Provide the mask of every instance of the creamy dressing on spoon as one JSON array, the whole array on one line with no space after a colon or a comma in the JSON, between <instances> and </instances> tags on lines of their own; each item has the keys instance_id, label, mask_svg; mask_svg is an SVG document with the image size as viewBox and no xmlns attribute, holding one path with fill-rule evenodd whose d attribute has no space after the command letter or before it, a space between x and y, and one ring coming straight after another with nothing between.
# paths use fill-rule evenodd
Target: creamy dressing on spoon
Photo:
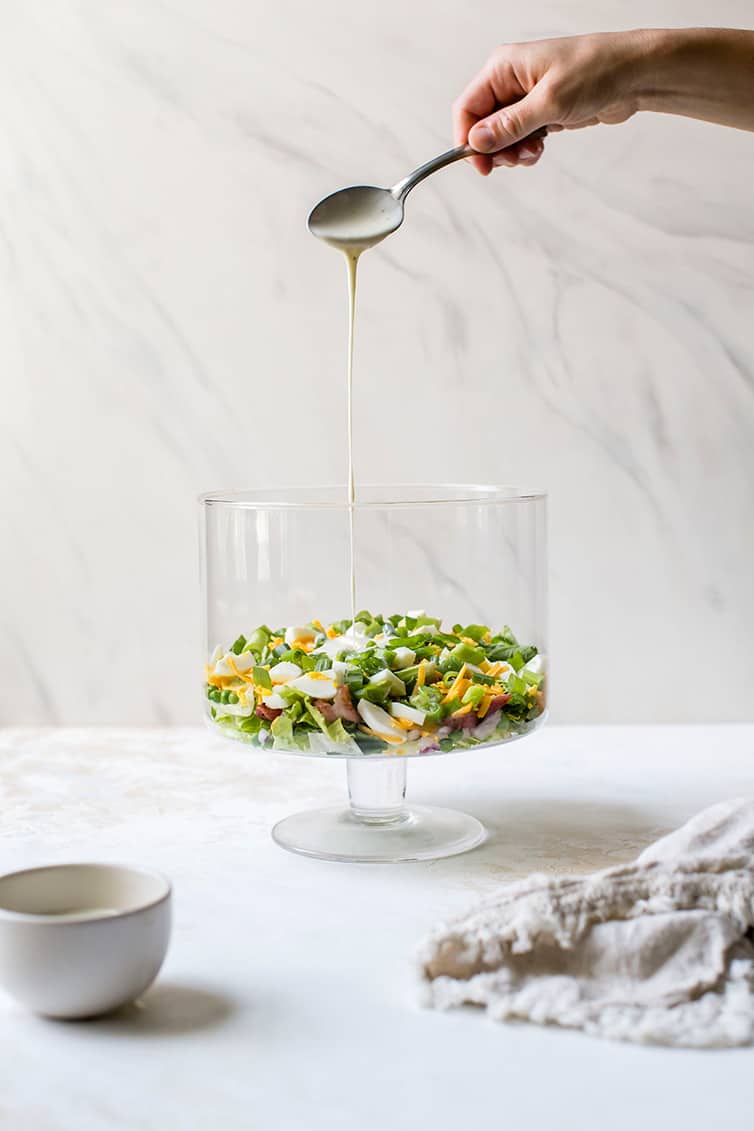
<instances>
[{"instance_id":1,"label":"creamy dressing on spoon","mask_svg":"<svg viewBox=\"0 0 754 1131\"><path fill-rule=\"evenodd\" d=\"M346 259L348 286L347 410L347 437L348 459L347 497L349 510L350 586L352 621L356 614L356 581L354 535L355 482L353 452L353 359L357 270L359 257L364 251L380 242L399 226L403 211L398 201L386 190L358 187L338 192L336 206L329 210L326 201L318 207L316 223L310 220L310 228L316 236L342 252Z\"/></svg>"}]
</instances>

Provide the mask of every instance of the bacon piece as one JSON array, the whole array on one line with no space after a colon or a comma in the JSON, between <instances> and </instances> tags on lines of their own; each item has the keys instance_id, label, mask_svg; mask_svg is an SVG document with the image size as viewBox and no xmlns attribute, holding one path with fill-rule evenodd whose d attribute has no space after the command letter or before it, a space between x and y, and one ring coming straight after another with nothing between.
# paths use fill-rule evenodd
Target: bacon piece
<instances>
[{"instance_id":1,"label":"bacon piece","mask_svg":"<svg viewBox=\"0 0 754 1131\"><path fill-rule=\"evenodd\" d=\"M337 689L335 697L332 701L319 699L314 701L314 705L321 713L327 722L331 723L338 719L359 723L360 718L353 704L350 692L347 686L341 686Z\"/></svg>"},{"instance_id":2,"label":"bacon piece","mask_svg":"<svg viewBox=\"0 0 754 1131\"><path fill-rule=\"evenodd\" d=\"M282 709L278 709L269 707L264 704L259 704L255 710L255 714L259 717L267 721L272 721L279 717L283 713Z\"/></svg>"},{"instance_id":3,"label":"bacon piece","mask_svg":"<svg viewBox=\"0 0 754 1131\"><path fill-rule=\"evenodd\" d=\"M446 726L449 726L451 730L464 729L471 729L480 723L478 716L473 711L457 718L452 716L446 720ZM487 719L508 703L511 697L509 693L492 697L486 716Z\"/></svg>"},{"instance_id":4,"label":"bacon piece","mask_svg":"<svg viewBox=\"0 0 754 1131\"><path fill-rule=\"evenodd\" d=\"M446 720L446 724L451 730L464 729L470 729L477 725L479 721L475 713L472 711L463 716L455 717L452 716Z\"/></svg>"}]
</instances>

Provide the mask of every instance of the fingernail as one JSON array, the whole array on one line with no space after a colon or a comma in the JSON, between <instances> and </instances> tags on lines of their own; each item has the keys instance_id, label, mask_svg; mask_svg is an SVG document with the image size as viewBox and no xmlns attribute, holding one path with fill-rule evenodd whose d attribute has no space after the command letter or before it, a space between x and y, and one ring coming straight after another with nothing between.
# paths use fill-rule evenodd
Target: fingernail
<instances>
[{"instance_id":1,"label":"fingernail","mask_svg":"<svg viewBox=\"0 0 754 1131\"><path fill-rule=\"evenodd\" d=\"M474 135L471 143L476 150L484 153L492 151L495 147L495 144L492 132L486 125L478 125L473 132Z\"/></svg>"},{"instance_id":2,"label":"fingernail","mask_svg":"<svg viewBox=\"0 0 754 1131\"><path fill-rule=\"evenodd\" d=\"M524 158L531 158L537 156L537 150L531 145L524 143L518 147L518 156Z\"/></svg>"}]
</instances>

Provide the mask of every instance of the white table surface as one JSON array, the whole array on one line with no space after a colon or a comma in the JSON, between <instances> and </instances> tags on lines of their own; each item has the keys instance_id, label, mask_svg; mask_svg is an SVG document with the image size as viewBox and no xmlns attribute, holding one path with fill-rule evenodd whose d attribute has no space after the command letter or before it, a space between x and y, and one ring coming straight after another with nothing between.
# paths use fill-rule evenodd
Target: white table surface
<instances>
[{"instance_id":1,"label":"white table surface","mask_svg":"<svg viewBox=\"0 0 754 1131\"><path fill-rule=\"evenodd\" d=\"M257 753L215 739L199 728L0 731L0 861L3 871L53 860L105 859L153 866L170 875L175 885L175 926L171 949L159 980L140 1005L110 1019L84 1023L56 1023L32 1017L5 997L0 1002L0 1127L9 1131L88 1131L105 1128L151 1131L376 1129L546 1128L550 1131L750 1130L754 1122L754 1050L702 1052L667 1050L608 1043L561 1030L492 1023L476 1011L439 1014L418 1007L413 960L415 944L436 920L462 909L507 880L534 870L583 872L623 860L710 802L754 791L754 726L685 728L551 728L512 747L410 763L409 797L464 808L481 818L492 832L487 844L472 854L427 864L383 866L331 864L292 856L272 844L268 828L281 815L344 795L344 765Z\"/></svg>"}]
</instances>

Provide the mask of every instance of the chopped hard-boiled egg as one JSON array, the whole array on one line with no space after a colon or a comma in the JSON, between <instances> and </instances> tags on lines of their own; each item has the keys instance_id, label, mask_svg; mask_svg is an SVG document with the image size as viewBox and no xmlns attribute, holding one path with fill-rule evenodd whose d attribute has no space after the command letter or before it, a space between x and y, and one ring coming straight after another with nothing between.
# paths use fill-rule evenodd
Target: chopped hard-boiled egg
<instances>
[{"instance_id":1,"label":"chopped hard-boiled egg","mask_svg":"<svg viewBox=\"0 0 754 1131\"><path fill-rule=\"evenodd\" d=\"M297 645L310 644L314 642L317 634L313 628L306 626L293 626L286 629L285 636L285 643L290 647Z\"/></svg>"},{"instance_id":2,"label":"chopped hard-boiled egg","mask_svg":"<svg viewBox=\"0 0 754 1131\"><path fill-rule=\"evenodd\" d=\"M416 657L416 653L409 648L404 646L395 649L395 665L397 669L401 670L414 664Z\"/></svg>"},{"instance_id":3,"label":"chopped hard-boiled egg","mask_svg":"<svg viewBox=\"0 0 754 1131\"><path fill-rule=\"evenodd\" d=\"M235 674L229 662L235 659L232 653L229 653L217 660L214 667L214 674L217 676L231 676Z\"/></svg>"},{"instance_id":4,"label":"chopped hard-boiled egg","mask_svg":"<svg viewBox=\"0 0 754 1131\"><path fill-rule=\"evenodd\" d=\"M396 738L404 739L405 733L384 709L362 698L358 704L357 710L366 725L371 730L380 734Z\"/></svg>"},{"instance_id":5,"label":"chopped hard-boiled egg","mask_svg":"<svg viewBox=\"0 0 754 1131\"><path fill-rule=\"evenodd\" d=\"M272 709L277 709L284 710L289 705L283 697L277 693L273 692L273 693L263 696L262 701L264 705Z\"/></svg>"},{"instance_id":6,"label":"chopped hard-boiled egg","mask_svg":"<svg viewBox=\"0 0 754 1131\"><path fill-rule=\"evenodd\" d=\"M540 673L543 669L543 659L541 654L537 654L525 664L525 670L529 671L536 674Z\"/></svg>"},{"instance_id":7,"label":"chopped hard-boiled egg","mask_svg":"<svg viewBox=\"0 0 754 1131\"><path fill-rule=\"evenodd\" d=\"M426 717L426 712L405 704L397 702L392 702L389 709L391 716L397 719L404 720L421 726L424 722Z\"/></svg>"},{"instance_id":8,"label":"chopped hard-boiled egg","mask_svg":"<svg viewBox=\"0 0 754 1131\"><path fill-rule=\"evenodd\" d=\"M212 652L209 661L209 667L213 669L219 659L221 659L224 654L224 650L221 645L217 645Z\"/></svg>"},{"instance_id":9,"label":"chopped hard-boiled egg","mask_svg":"<svg viewBox=\"0 0 754 1131\"><path fill-rule=\"evenodd\" d=\"M290 681L288 686L312 698L330 699L335 697L337 686L335 678L332 672L318 672L314 671L303 674L299 677Z\"/></svg>"},{"instance_id":10,"label":"chopped hard-boiled egg","mask_svg":"<svg viewBox=\"0 0 754 1131\"><path fill-rule=\"evenodd\" d=\"M289 661L281 661L270 668L269 673L271 679L273 683L285 683L302 675L302 670L299 665Z\"/></svg>"},{"instance_id":11,"label":"chopped hard-boiled egg","mask_svg":"<svg viewBox=\"0 0 754 1131\"><path fill-rule=\"evenodd\" d=\"M351 648L348 647L343 636L335 636L329 638L313 652L315 655L321 653L327 655L330 660L334 660L337 655L344 651L354 651L359 650L355 647Z\"/></svg>"},{"instance_id":12,"label":"chopped hard-boiled egg","mask_svg":"<svg viewBox=\"0 0 754 1131\"><path fill-rule=\"evenodd\" d=\"M387 668L383 668L371 677L371 683L386 686L390 695L404 696L406 692L406 686L400 677Z\"/></svg>"},{"instance_id":13,"label":"chopped hard-boiled egg","mask_svg":"<svg viewBox=\"0 0 754 1131\"><path fill-rule=\"evenodd\" d=\"M344 634L327 640L315 650L315 654L320 653L326 654L330 659L334 659L341 652L351 653L363 651L371 642L364 632L362 624L357 624L348 629Z\"/></svg>"},{"instance_id":14,"label":"chopped hard-boiled egg","mask_svg":"<svg viewBox=\"0 0 754 1131\"><path fill-rule=\"evenodd\" d=\"M256 660L253 654L247 651L232 657L232 662L239 673L245 673L255 666Z\"/></svg>"}]
</instances>

